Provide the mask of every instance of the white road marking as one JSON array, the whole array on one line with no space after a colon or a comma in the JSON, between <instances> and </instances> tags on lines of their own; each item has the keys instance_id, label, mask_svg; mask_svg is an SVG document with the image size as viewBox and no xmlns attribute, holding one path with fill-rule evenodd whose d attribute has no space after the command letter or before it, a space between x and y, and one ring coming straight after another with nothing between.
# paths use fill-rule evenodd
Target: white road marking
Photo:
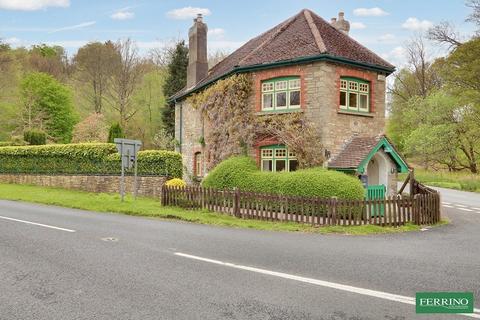
<instances>
[{"instance_id":1,"label":"white road marking","mask_svg":"<svg viewBox=\"0 0 480 320\"><path fill-rule=\"evenodd\" d=\"M476 210L480 210L480 208L476 207L472 207L472 209Z\"/></svg>"},{"instance_id":2,"label":"white road marking","mask_svg":"<svg viewBox=\"0 0 480 320\"><path fill-rule=\"evenodd\" d=\"M75 232L77 231L69 229L53 226L44 224L28 221L17 219L12 218L8 217L0 216L0 219L2 219L19 222L43 227L48 228L54 229L67 232Z\"/></svg>"},{"instance_id":3,"label":"white road marking","mask_svg":"<svg viewBox=\"0 0 480 320\"><path fill-rule=\"evenodd\" d=\"M442 202L442 204L446 205L450 205L452 203L446 202Z\"/></svg>"},{"instance_id":4,"label":"white road marking","mask_svg":"<svg viewBox=\"0 0 480 320\"><path fill-rule=\"evenodd\" d=\"M473 210L466 208L457 208L458 210L469 211L467 212L472 212Z\"/></svg>"},{"instance_id":5,"label":"white road marking","mask_svg":"<svg viewBox=\"0 0 480 320\"><path fill-rule=\"evenodd\" d=\"M414 305L416 304L415 298L379 291L346 285L327 281L310 278L279 272L253 267L240 265L221 261L178 252L174 252L175 255L187 258L210 263L232 268L244 270L258 273L292 280L335 289L383 299L407 304ZM457 314L479 319L480 319L480 309L475 309L473 314Z\"/></svg>"},{"instance_id":6,"label":"white road marking","mask_svg":"<svg viewBox=\"0 0 480 320\"><path fill-rule=\"evenodd\" d=\"M455 206L460 207L468 207L466 205L458 204L454 204Z\"/></svg>"},{"instance_id":7,"label":"white road marking","mask_svg":"<svg viewBox=\"0 0 480 320\"><path fill-rule=\"evenodd\" d=\"M443 205L443 207L452 208L454 207L450 205Z\"/></svg>"}]
</instances>

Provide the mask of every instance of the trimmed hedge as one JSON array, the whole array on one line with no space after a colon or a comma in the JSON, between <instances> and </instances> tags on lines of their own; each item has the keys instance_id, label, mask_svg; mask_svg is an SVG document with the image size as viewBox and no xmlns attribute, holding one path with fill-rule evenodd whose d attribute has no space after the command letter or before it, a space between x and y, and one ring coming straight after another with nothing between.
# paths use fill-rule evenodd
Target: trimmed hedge
<instances>
[{"instance_id":1,"label":"trimmed hedge","mask_svg":"<svg viewBox=\"0 0 480 320\"><path fill-rule=\"evenodd\" d=\"M0 147L0 173L52 174L118 174L121 172L120 157L114 144L102 143L85 143L81 144L64 144L33 146L9 147ZM180 154L171 151L157 150L145 150L138 153L138 174L143 175L157 175L171 177L182 177L182 159ZM133 169L127 171L127 173L133 173Z\"/></svg>"},{"instance_id":2,"label":"trimmed hedge","mask_svg":"<svg viewBox=\"0 0 480 320\"><path fill-rule=\"evenodd\" d=\"M221 188L232 188L237 187L242 190L248 191L300 196L325 198L336 197L340 199L363 199L365 191L360 181L356 178L337 171L332 171L321 168L305 169L292 172L283 172L279 173L263 172L259 171L253 159L249 157L242 156L240 157L232 157L222 162L213 169L202 182L202 186L206 187Z\"/></svg>"}]
</instances>

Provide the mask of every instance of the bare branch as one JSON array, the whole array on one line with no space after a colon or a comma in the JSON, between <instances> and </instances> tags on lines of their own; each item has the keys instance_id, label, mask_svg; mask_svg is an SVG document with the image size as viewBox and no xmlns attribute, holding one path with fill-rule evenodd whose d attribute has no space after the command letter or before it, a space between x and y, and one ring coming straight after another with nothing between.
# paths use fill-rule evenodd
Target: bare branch
<instances>
[{"instance_id":1,"label":"bare branch","mask_svg":"<svg viewBox=\"0 0 480 320\"><path fill-rule=\"evenodd\" d=\"M436 41L436 42L448 44L450 49L455 48L463 44L459 39L460 37L452 24L446 21L443 21L428 30L427 36L429 40Z\"/></svg>"}]
</instances>

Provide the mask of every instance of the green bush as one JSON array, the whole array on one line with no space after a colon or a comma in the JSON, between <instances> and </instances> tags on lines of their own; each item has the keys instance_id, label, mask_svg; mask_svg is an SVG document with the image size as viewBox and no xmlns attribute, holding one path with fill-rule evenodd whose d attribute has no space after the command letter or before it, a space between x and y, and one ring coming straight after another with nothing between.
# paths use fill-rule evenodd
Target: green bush
<instances>
[{"instance_id":1,"label":"green bush","mask_svg":"<svg viewBox=\"0 0 480 320\"><path fill-rule=\"evenodd\" d=\"M31 129L33 130L24 131L24 141L28 142L31 145L45 145L46 143L47 137L46 133L40 130Z\"/></svg>"},{"instance_id":2,"label":"green bush","mask_svg":"<svg viewBox=\"0 0 480 320\"><path fill-rule=\"evenodd\" d=\"M20 173L43 174L119 174L121 170L120 161L120 157L114 144L102 143L85 143L81 144L66 144L35 146L7 147L0 147L0 173ZM156 175L172 177L173 178L182 176L182 162L181 155L175 152L159 150L147 150L145 151L140 151L138 157L138 173L141 175ZM127 171L127 173L133 173L133 168Z\"/></svg>"},{"instance_id":3,"label":"green bush","mask_svg":"<svg viewBox=\"0 0 480 320\"><path fill-rule=\"evenodd\" d=\"M114 139L117 138L123 138L125 137L123 131L123 130L118 122L112 124L109 130L108 137L108 143L114 143Z\"/></svg>"},{"instance_id":4,"label":"green bush","mask_svg":"<svg viewBox=\"0 0 480 320\"><path fill-rule=\"evenodd\" d=\"M340 199L363 199L365 191L360 181L356 178L337 171L332 171L321 168L305 169L292 172L283 172L279 173L263 172L259 171L253 159L244 157L232 157L222 162L212 170L202 182L202 186L216 188L232 188L237 187L241 190L247 191L280 194L296 196L316 197L325 198L336 197Z\"/></svg>"}]
</instances>

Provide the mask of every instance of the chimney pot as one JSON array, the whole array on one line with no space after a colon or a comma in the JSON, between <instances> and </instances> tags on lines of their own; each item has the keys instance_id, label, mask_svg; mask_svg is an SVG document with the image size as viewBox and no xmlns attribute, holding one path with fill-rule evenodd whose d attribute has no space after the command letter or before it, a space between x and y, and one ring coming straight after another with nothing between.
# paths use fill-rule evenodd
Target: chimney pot
<instances>
[{"instance_id":1,"label":"chimney pot","mask_svg":"<svg viewBox=\"0 0 480 320\"><path fill-rule=\"evenodd\" d=\"M338 30L348 35L350 29L350 25L349 21L345 20L344 17L344 12L342 11L341 10L338 14L338 20L334 18L332 18L332 20L331 24Z\"/></svg>"},{"instance_id":2,"label":"chimney pot","mask_svg":"<svg viewBox=\"0 0 480 320\"><path fill-rule=\"evenodd\" d=\"M334 17L332 18L331 19L331 24L334 24L337 20L338 19Z\"/></svg>"}]
</instances>

